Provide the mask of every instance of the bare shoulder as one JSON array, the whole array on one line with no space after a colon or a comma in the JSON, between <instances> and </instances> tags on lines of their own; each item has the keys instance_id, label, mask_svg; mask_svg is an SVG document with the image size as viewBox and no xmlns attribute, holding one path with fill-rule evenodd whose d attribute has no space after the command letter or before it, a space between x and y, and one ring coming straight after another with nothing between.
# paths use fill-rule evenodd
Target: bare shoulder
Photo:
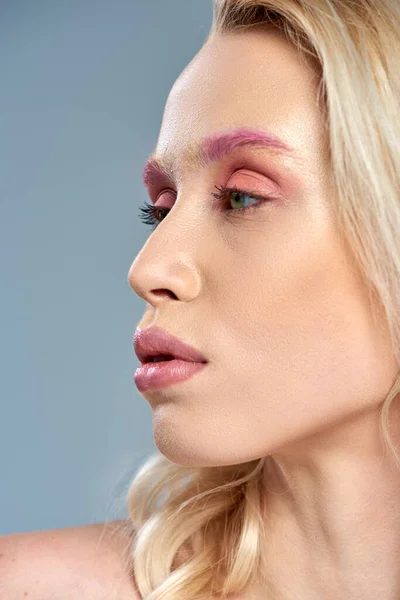
<instances>
[{"instance_id":1,"label":"bare shoulder","mask_svg":"<svg viewBox=\"0 0 400 600\"><path fill-rule=\"evenodd\" d=\"M85 526L35 532L22 533L0 536L0 598L10 600L55 600L137 600L141 599L129 566L129 558L134 540L134 532L129 521L122 520Z\"/></svg>"}]
</instances>

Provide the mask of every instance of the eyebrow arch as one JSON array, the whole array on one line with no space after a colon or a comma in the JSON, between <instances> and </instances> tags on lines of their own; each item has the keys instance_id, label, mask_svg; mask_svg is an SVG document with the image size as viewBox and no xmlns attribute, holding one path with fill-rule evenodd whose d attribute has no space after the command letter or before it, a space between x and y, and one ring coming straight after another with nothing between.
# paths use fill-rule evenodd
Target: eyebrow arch
<instances>
[{"instance_id":1,"label":"eyebrow arch","mask_svg":"<svg viewBox=\"0 0 400 600\"><path fill-rule=\"evenodd\" d=\"M194 142L187 147L183 160L186 168L196 170L200 169L219 160L236 149L245 146L264 148L268 148L286 156L296 155L295 150L286 143L268 131L247 127L240 127L236 129L216 132L205 137L199 142ZM142 175L143 184L148 188L161 179L175 180L174 164L167 154L159 155L153 152L146 162Z\"/></svg>"}]
</instances>

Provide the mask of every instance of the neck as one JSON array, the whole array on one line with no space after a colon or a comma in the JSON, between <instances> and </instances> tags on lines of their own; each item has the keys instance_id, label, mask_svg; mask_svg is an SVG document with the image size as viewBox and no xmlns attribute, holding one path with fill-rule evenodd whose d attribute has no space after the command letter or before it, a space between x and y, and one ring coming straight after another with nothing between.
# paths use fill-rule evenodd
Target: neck
<instances>
[{"instance_id":1,"label":"neck","mask_svg":"<svg viewBox=\"0 0 400 600\"><path fill-rule=\"evenodd\" d=\"M400 593L400 470L384 445L380 430L378 409L374 409L342 424L333 431L326 432L270 456L266 474L266 549L263 558L267 575L274 583L276 600L288 600L296 596L305 600L330 599L353 600L360 598L364 600L398 600ZM395 424L391 430L391 437L394 443L400 439L400 412L393 404L390 411Z\"/></svg>"}]
</instances>

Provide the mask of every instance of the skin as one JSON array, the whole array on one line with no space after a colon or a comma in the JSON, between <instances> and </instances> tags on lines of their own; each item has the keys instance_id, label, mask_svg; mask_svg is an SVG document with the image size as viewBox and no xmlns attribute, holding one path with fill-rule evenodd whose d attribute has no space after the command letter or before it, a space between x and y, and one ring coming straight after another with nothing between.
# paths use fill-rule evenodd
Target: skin
<instances>
[{"instance_id":1,"label":"skin","mask_svg":"<svg viewBox=\"0 0 400 600\"><path fill-rule=\"evenodd\" d=\"M105 523L98 523L86 526L12 534L0 536L0 598L6 600L95 600L139 600L140 595L136 588L136 583L128 568L128 557L131 545L131 537L126 520L119 520Z\"/></svg>"},{"instance_id":2,"label":"skin","mask_svg":"<svg viewBox=\"0 0 400 600\"><path fill-rule=\"evenodd\" d=\"M339 239L321 111L317 103L318 81L315 71L286 39L274 31L256 30L212 36L176 81L168 97L156 149L157 153L168 152L176 167L175 188L156 203L172 209L147 240L128 272L128 281L134 292L147 302L139 328L157 324L199 349L210 362L188 381L144 394L152 409L155 441L160 451L173 462L187 466L212 466L242 463L267 455L271 457L265 480L267 546L264 552L269 576L274 579L276 600L338 600L394 600L400 597L400 474L385 452L379 433L378 411L399 370L384 321L374 322L365 287L349 247ZM273 132L296 150L295 157L281 157L267 149L241 149L232 155L195 171L184 160L185 149L206 135L240 126L254 127ZM248 212L225 213L210 209L215 185L234 184L240 187L256 185L268 195L272 188L268 168L272 165L286 177L285 195ZM240 598L265 598L261 588L253 588ZM397 439L399 419L394 408L392 438Z\"/></svg>"}]
</instances>

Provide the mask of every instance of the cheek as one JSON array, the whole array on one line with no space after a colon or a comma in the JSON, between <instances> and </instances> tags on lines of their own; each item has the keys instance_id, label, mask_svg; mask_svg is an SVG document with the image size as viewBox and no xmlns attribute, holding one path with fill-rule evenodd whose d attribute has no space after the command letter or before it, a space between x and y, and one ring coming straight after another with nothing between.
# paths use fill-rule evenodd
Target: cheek
<instances>
[{"instance_id":1,"label":"cheek","mask_svg":"<svg viewBox=\"0 0 400 600\"><path fill-rule=\"evenodd\" d=\"M339 249L335 247L331 238L319 239L315 236L297 234L290 239L286 238L257 244L257 251L237 262L233 277L226 280L224 310L231 335L236 339L238 347L242 348L244 357L251 359L251 366L266 374L266 363L275 372L286 377L298 377L298 369L309 371L314 364L329 365L329 372L334 366L334 362L347 350L344 346L352 325L349 315L357 309L357 299L342 256Z\"/></svg>"},{"instance_id":2,"label":"cheek","mask_svg":"<svg viewBox=\"0 0 400 600\"><path fill-rule=\"evenodd\" d=\"M233 402L238 411L244 410L243 418L248 418L249 402L254 410L256 420L261 417L260 428L273 421L277 427L290 424L281 420L289 419L291 428L317 426L376 401L378 392L386 392L387 370L383 375L376 367L385 352L385 344L379 345L373 328L365 290L345 251L341 246L328 218L318 220L297 219L293 222L269 223L267 228L253 224L240 233L242 240L231 253L232 261L229 267L220 264L219 277L214 289L218 295L215 314L224 350L217 359L224 374L218 398L229 395L230 408Z\"/></svg>"},{"instance_id":3,"label":"cheek","mask_svg":"<svg viewBox=\"0 0 400 600\"><path fill-rule=\"evenodd\" d=\"M348 267L329 220L320 214L318 218L314 215L294 207L289 210L278 210L267 213L259 212L259 223L254 216L241 227L234 230L219 257L214 289L224 323L240 338L240 332L244 332L244 340L249 352L254 344L270 348L276 338L290 350L292 337L297 335L299 339L321 337L321 326L329 332L333 322L347 310L346 301L352 290L346 289L345 279Z\"/></svg>"}]
</instances>

